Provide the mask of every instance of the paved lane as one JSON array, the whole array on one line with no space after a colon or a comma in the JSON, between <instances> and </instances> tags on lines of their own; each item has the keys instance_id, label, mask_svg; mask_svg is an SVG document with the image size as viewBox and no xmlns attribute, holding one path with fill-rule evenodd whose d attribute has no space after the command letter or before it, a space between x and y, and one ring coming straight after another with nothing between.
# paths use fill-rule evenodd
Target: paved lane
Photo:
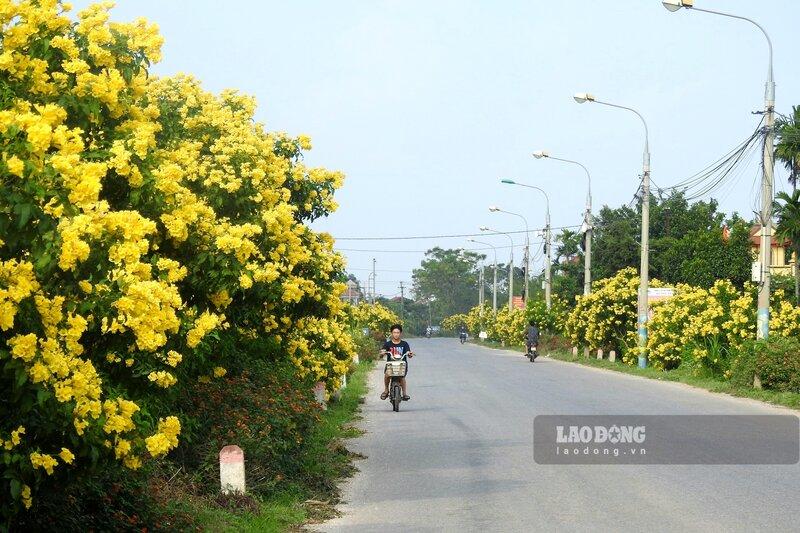
<instances>
[{"instance_id":1,"label":"paved lane","mask_svg":"<svg viewBox=\"0 0 800 533\"><path fill-rule=\"evenodd\" d=\"M535 465L532 457L532 418L539 414L786 414L795 412L771 407L752 401L713 394L672 383L664 383L542 358L532 365L518 353L460 344L456 339L412 339L410 343L417 356L411 360L409 375L410 402L405 402L398 414L377 397L382 387L382 365L373 372L362 424L367 433L349 444L350 448L369 457L357 464L361 472L345 483L342 516L316 528L322 531L516 531L551 530L654 531L797 531L800 523L800 466Z\"/></svg>"}]
</instances>

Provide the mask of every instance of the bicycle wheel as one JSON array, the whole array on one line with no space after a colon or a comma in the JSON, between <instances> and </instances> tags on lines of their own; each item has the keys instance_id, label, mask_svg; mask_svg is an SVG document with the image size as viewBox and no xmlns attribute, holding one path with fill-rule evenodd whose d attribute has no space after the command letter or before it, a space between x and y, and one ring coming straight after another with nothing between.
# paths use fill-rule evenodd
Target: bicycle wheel
<instances>
[{"instance_id":1,"label":"bicycle wheel","mask_svg":"<svg viewBox=\"0 0 800 533\"><path fill-rule=\"evenodd\" d=\"M394 384L392 388L392 393L391 400L392 398L393 411L398 412L399 410L400 404L402 400L402 393L401 388L399 384Z\"/></svg>"}]
</instances>

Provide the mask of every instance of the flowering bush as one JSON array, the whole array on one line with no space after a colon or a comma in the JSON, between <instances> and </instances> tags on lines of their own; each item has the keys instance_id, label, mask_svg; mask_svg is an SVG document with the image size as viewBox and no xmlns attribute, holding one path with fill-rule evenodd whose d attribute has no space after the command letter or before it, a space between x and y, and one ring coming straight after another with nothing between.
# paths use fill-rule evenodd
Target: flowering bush
<instances>
[{"instance_id":1,"label":"flowering bush","mask_svg":"<svg viewBox=\"0 0 800 533\"><path fill-rule=\"evenodd\" d=\"M189 77L154 79L147 74L149 63L159 60L162 40L156 27L141 20L129 24L109 23L109 3L88 7L73 21L67 16L68 6L56 0L5 1L0 14L3 47L0 56L0 368L0 386L8 394L0 409L2 493L4 515L32 506L37 486L64 468L81 468L105 460L115 460L134 470L146 459L163 456L178 445L182 425L170 402L176 388L190 388L226 375L228 366L244 364L220 348L220 334L268 338L272 352L290 360L302 375L336 388L354 351L341 301L343 263L329 235L312 232L305 224L336 209L332 196L343 180L341 173L304 166L301 153L311 147L308 137L269 133L254 119L255 100L229 90L215 97Z\"/></svg>"},{"instance_id":2,"label":"flowering bush","mask_svg":"<svg viewBox=\"0 0 800 533\"><path fill-rule=\"evenodd\" d=\"M637 320L637 300L639 277L635 269L627 267L617 272L616 276L593 281L591 294L578 296L574 307L566 319L564 329L566 334L575 345L587 347L591 349L600 348L622 351L629 345L630 339L629 331L635 333ZM659 281L653 280L650 286L660 286Z\"/></svg>"},{"instance_id":3,"label":"flowering bush","mask_svg":"<svg viewBox=\"0 0 800 533\"><path fill-rule=\"evenodd\" d=\"M455 331L463 325L466 326L468 318L466 314L456 314L445 318L442 320L441 325L442 329L449 331Z\"/></svg>"},{"instance_id":4,"label":"flowering bush","mask_svg":"<svg viewBox=\"0 0 800 533\"><path fill-rule=\"evenodd\" d=\"M355 328L367 328L372 332L377 334L384 335L389 333L389 328L394 324L400 323L400 319L393 311L378 303L372 304L363 302L355 306L350 306L349 310L351 322Z\"/></svg>"}]
</instances>

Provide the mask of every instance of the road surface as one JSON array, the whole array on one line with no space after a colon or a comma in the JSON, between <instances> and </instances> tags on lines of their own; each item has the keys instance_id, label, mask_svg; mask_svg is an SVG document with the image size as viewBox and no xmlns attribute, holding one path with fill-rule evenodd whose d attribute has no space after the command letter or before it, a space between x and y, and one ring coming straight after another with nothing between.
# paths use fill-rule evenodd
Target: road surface
<instances>
[{"instance_id":1,"label":"road surface","mask_svg":"<svg viewBox=\"0 0 800 533\"><path fill-rule=\"evenodd\" d=\"M370 390L363 409L365 434L347 445L368 457L356 463L360 472L344 483L340 518L314 527L318 531L344 532L511 531L758 531L798 531L800 520L800 466L764 465L728 466L640 465L542 465L534 463L532 450L533 416L541 414L797 414L753 401L714 394L678 384L665 383L543 358L531 364L519 353L459 343L457 339L410 339L416 357L411 360L408 380L411 400L402 404L400 413L393 413L388 402L377 399L383 383L380 364L370 378Z\"/></svg>"}]
</instances>

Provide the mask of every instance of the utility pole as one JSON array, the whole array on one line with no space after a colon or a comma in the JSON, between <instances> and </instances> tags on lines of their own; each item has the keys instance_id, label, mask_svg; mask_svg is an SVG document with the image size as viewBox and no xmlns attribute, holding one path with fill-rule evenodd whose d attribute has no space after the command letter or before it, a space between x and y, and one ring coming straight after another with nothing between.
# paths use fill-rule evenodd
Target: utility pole
<instances>
[{"instance_id":1,"label":"utility pole","mask_svg":"<svg viewBox=\"0 0 800 533\"><path fill-rule=\"evenodd\" d=\"M514 268L513 245L512 241L512 246L510 254L510 259L508 277L508 308L511 312L513 308L513 295L514 273Z\"/></svg>"},{"instance_id":2,"label":"utility pole","mask_svg":"<svg viewBox=\"0 0 800 533\"><path fill-rule=\"evenodd\" d=\"M548 207L546 223L545 233L546 231L545 238L547 251L546 255L545 276L545 293L546 307L549 311L551 307L551 242L550 215Z\"/></svg>"},{"instance_id":3,"label":"utility pole","mask_svg":"<svg viewBox=\"0 0 800 533\"><path fill-rule=\"evenodd\" d=\"M401 304L401 322L404 322L404 284L401 280L400 284Z\"/></svg>"},{"instance_id":4,"label":"utility pole","mask_svg":"<svg viewBox=\"0 0 800 533\"><path fill-rule=\"evenodd\" d=\"M376 303L375 302L376 290L376 260L377 259L373 258L373 266L372 277L373 281L372 294L372 304Z\"/></svg>"},{"instance_id":5,"label":"utility pole","mask_svg":"<svg viewBox=\"0 0 800 533\"><path fill-rule=\"evenodd\" d=\"M479 276L479 292L478 296L479 300L479 304L481 308L481 313L482 313L484 302L484 267L485 266L481 265Z\"/></svg>"},{"instance_id":6,"label":"utility pole","mask_svg":"<svg viewBox=\"0 0 800 533\"><path fill-rule=\"evenodd\" d=\"M530 274L529 270L530 266L530 251L529 234L526 227L526 243L524 253L524 260L523 258L524 266L524 295L523 300L526 306L529 298L529 284Z\"/></svg>"}]
</instances>

